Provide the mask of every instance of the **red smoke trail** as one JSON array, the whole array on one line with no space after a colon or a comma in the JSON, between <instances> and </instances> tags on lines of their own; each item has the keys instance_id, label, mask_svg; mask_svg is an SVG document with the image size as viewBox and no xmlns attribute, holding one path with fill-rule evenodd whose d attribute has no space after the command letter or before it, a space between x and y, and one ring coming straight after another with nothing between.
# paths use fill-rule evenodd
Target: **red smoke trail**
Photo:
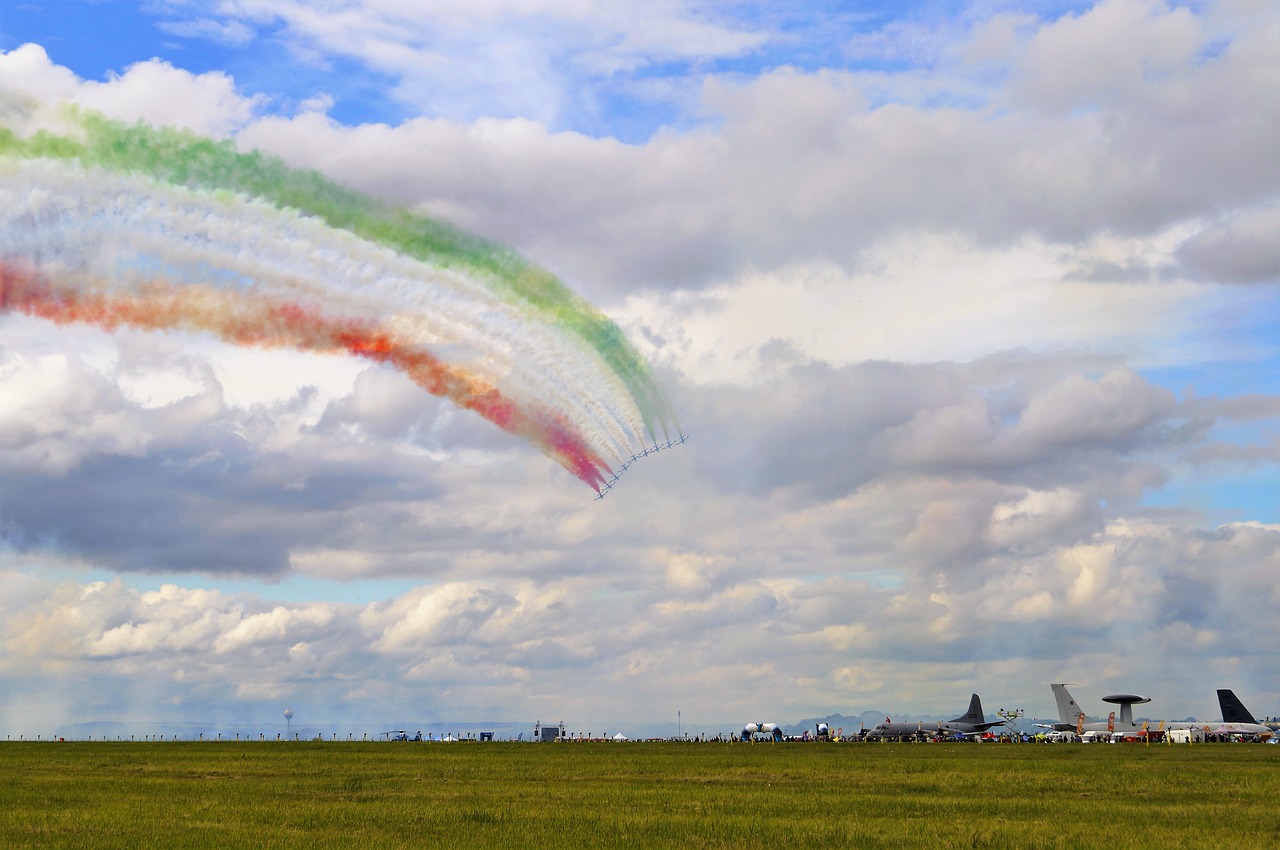
<instances>
[{"instance_id":1,"label":"red smoke trail","mask_svg":"<svg viewBox=\"0 0 1280 850\"><path fill-rule=\"evenodd\" d=\"M111 331L121 326L149 329L204 330L235 344L263 347L286 347L318 353L344 352L396 367L429 393L447 397L461 408L472 410L504 430L530 440L598 492L608 467L567 421L545 410L526 411L490 384L443 363L421 347L402 343L373 321L327 316L318 308L198 285L171 286L157 281L134 293L57 288L16 264L0 261L0 311L17 311L58 323L89 323Z\"/></svg>"}]
</instances>

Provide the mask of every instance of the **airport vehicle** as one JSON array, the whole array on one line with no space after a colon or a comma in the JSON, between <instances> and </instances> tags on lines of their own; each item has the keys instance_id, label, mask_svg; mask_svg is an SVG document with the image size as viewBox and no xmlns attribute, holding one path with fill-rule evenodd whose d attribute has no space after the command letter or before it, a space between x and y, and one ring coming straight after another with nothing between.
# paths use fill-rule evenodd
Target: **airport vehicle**
<instances>
[{"instance_id":1,"label":"airport vehicle","mask_svg":"<svg viewBox=\"0 0 1280 850\"><path fill-rule=\"evenodd\" d=\"M887 717L884 722L878 724L866 733L865 740L960 735L964 736L979 735L996 726L1004 725L1006 720L986 721L978 694L973 693L967 713L952 720L940 722L934 721L893 721Z\"/></svg>"}]
</instances>

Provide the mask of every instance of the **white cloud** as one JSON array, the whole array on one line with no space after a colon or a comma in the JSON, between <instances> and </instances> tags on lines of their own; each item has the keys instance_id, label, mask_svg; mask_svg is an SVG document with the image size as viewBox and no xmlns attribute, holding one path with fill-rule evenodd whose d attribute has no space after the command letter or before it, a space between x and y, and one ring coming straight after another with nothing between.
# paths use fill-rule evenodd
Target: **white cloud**
<instances>
[{"instance_id":1,"label":"white cloud","mask_svg":"<svg viewBox=\"0 0 1280 850\"><path fill-rule=\"evenodd\" d=\"M1081 376L1072 376L1038 393L1030 399L1012 435L1014 442L1031 441L1043 446L1047 444L1058 450L1066 450L1078 445L1102 441L1143 439L1153 425L1168 421L1177 404L1171 392L1152 386L1131 370L1120 370L1094 380Z\"/></svg>"},{"instance_id":2,"label":"white cloud","mask_svg":"<svg viewBox=\"0 0 1280 850\"><path fill-rule=\"evenodd\" d=\"M694 712L728 721L727 710L803 713L816 704L869 706L939 693L939 681L954 678L961 693L973 687L991 698L1034 699L1043 695L1010 692L999 667L1029 665L1019 674L1041 682L1045 669L1082 669L1095 645L1121 639L1141 645L1144 682L1170 706L1203 663L1237 660L1253 651L1232 637L1234 617L1264 615L1278 590L1272 577L1280 549L1280 530L1248 523L1199 534L1167 526L1110 528L1091 542L1046 544L1046 558L997 561L978 574L911 578L903 592L881 590L857 580L738 582L719 589L679 586L680 599L651 588L637 594L599 595L615 580L609 576L575 579L548 590L522 581L502 590L483 580L424 587L371 606L261 603L172 585L150 594L127 590L120 582L52 585L11 574L30 586L17 616L5 619L2 665L11 676L54 662L67 675L143 675L180 703L207 687L237 688L245 704L320 693L340 682L364 713L408 708L408 704L377 707L399 681L397 701L408 697L404 682L449 691L447 711L472 712L492 698L514 715L534 713L549 700L573 701L586 680L611 682L616 694L592 693L593 711L626 713L628 701L646 710L668 689ZM762 703L744 702L743 686L764 676L774 684ZM1190 655L1198 659L1193 671L1174 664L1167 679L1152 681L1151 668ZM1013 511L1045 513L1045 497L1032 495ZM961 666L941 679L928 673L946 658ZM920 683L881 676L886 664ZM1234 581L1222 581L1219 563L1235 564ZM833 663L853 652L861 659L857 667ZM1275 637L1267 626L1252 637L1265 642Z\"/></svg>"},{"instance_id":3,"label":"white cloud","mask_svg":"<svg viewBox=\"0 0 1280 850\"><path fill-rule=\"evenodd\" d=\"M239 136L241 144L261 147L370 191L389 194L532 253L598 299L636 290L704 289L758 276L833 267L839 277L878 276L888 255L901 259L904 243L950 245L973 256L970 276L1007 277L991 260L1006 251L1047 271L1068 258L1077 269L1144 268L1149 281L1178 266L1177 243L1228 209L1270 208L1280 187L1280 171L1265 151L1275 148L1280 121L1258 83L1262 51L1275 48L1273 29L1240 26L1212 60L1201 57L1223 34L1207 22L1191 27L1185 9L1164 12L1150 4L1116 3L1098 7L1093 14L1116 16L1151 55L1119 52L1135 81L1084 112L1044 111L1016 94L1068 51L1054 33L1096 23L1089 15L1043 25L1001 87L988 88L978 107L876 102L867 96L881 78L837 69L806 72L784 67L752 77L710 81L702 97L707 126L683 133L663 132L636 146L549 130L545 121L480 119L468 124L437 117L388 126L341 127L316 114L257 122Z\"/></svg>"},{"instance_id":4,"label":"white cloud","mask_svg":"<svg viewBox=\"0 0 1280 850\"><path fill-rule=\"evenodd\" d=\"M494 621L502 617L507 609L516 604L516 599L494 593L491 589L467 584L451 583L405 600L386 613L392 619L384 628L375 646L392 651L447 645L463 640L489 642Z\"/></svg>"},{"instance_id":5,"label":"white cloud","mask_svg":"<svg viewBox=\"0 0 1280 850\"><path fill-rule=\"evenodd\" d=\"M487 115L505 117L523 115L554 123L568 111L596 109L589 91L596 82L663 63L739 56L761 46L768 36L720 19L714 12L676 0L648 3L641 17L624 5L605 2L465 2L407 3L396 0L361 0L327 4L323 9L295 0L250 0L192 16L185 3L168 3L173 17L161 25L182 35L207 36L217 41L248 40L250 31L264 29L302 58L318 64L350 59L393 78L393 96L423 112L465 120Z\"/></svg>"},{"instance_id":6,"label":"white cloud","mask_svg":"<svg viewBox=\"0 0 1280 850\"><path fill-rule=\"evenodd\" d=\"M94 383L88 372L64 357L50 356L31 362L19 357L6 358L2 375L5 379L1 397L4 413L0 421L0 445L6 446L9 464L57 473L64 472L95 442L91 435L95 431L99 440L106 440L105 448L119 450L129 448L121 439L127 432L111 422L111 413L99 409L92 392L86 393L86 384ZM80 410L51 410L55 406L62 407L69 398L81 402ZM73 446L68 444L68 426L77 425ZM83 426L85 418L90 420L89 434Z\"/></svg>"},{"instance_id":7,"label":"white cloud","mask_svg":"<svg viewBox=\"0 0 1280 850\"><path fill-rule=\"evenodd\" d=\"M250 647L271 644L293 643L299 639L323 633L333 625L336 615L334 606L326 604L316 604L297 609L291 609L278 605L269 612L254 614L244 618L214 642L213 647L218 653L226 653Z\"/></svg>"},{"instance_id":8,"label":"white cloud","mask_svg":"<svg viewBox=\"0 0 1280 850\"><path fill-rule=\"evenodd\" d=\"M1167 75L1184 71L1195 58L1204 38L1203 26L1187 7L1172 8L1162 0L1106 0L1081 13L1067 15L1039 29L1030 42L1021 61L1015 90L1037 107L1066 112L1082 107L1093 108L1116 102L1126 102Z\"/></svg>"},{"instance_id":9,"label":"white cloud","mask_svg":"<svg viewBox=\"0 0 1280 850\"><path fill-rule=\"evenodd\" d=\"M1091 507L1082 494L1066 488L1058 488L1051 492L1033 491L1018 500L999 503L992 511L986 535L993 545L1002 548L1034 545L1037 541L1054 536L1064 526L1077 522L1091 513ZM1037 593L1033 598L1037 600L1045 597Z\"/></svg>"},{"instance_id":10,"label":"white cloud","mask_svg":"<svg viewBox=\"0 0 1280 850\"><path fill-rule=\"evenodd\" d=\"M255 30L241 21L219 21L209 18L197 18L186 21L163 21L157 25L162 30L181 37L206 39L221 44L235 46L243 46L255 38Z\"/></svg>"},{"instance_id":11,"label":"white cloud","mask_svg":"<svg viewBox=\"0 0 1280 850\"><path fill-rule=\"evenodd\" d=\"M52 63L42 46L35 44L24 44L16 49L0 54L0 83L0 91L10 96L21 95L42 101L57 101L69 98L82 83L70 69Z\"/></svg>"},{"instance_id":12,"label":"white cloud","mask_svg":"<svg viewBox=\"0 0 1280 850\"><path fill-rule=\"evenodd\" d=\"M242 95L236 90L234 80L224 72L191 73L156 59L133 64L121 74L112 74L104 81L80 80L67 69L53 64L41 45L28 44L6 53L0 53L0 95L33 98L42 103L73 102L129 123L141 120L152 124L177 126L207 135L226 137L247 124L261 105L261 99Z\"/></svg>"}]
</instances>

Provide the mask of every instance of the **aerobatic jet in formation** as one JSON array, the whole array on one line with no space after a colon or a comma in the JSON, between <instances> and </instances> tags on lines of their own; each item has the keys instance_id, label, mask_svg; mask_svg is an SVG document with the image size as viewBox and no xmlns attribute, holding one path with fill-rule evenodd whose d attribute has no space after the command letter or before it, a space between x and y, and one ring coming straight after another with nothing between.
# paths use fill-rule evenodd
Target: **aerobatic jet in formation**
<instances>
[{"instance_id":1,"label":"aerobatic jet in formation","mask_svg":"<svg viewBox=\"0 0 1280 850\"><path fill-rule=\"evenodd\" d=\"M656 442L652 447L646 447L641 452L633 454L628 460L623 462L615 473L602 485L595 498L596 501L602 501L605 496L619 480L629 467L640 459L659 452L664 449L670 449L679 444L684 444L689 437L681 432L678 439L672 438L661 444Z\"/></svg>"}]
</instances>

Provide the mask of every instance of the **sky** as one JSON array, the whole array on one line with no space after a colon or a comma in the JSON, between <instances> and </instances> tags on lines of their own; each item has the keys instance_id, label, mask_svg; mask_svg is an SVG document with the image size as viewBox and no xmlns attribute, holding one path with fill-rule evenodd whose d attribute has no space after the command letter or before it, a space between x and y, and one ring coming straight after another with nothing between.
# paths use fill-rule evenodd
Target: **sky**
<instances>
[{"instance_id":1,"label":"sky","mask_svg":"<svg viewBox=\"0 0 1280 850\"><path fill-rule=\"evenodd\" d=\"M575 729L697 729L876 710L902 717L960 713L975 690L985 704L1052 716L1051 682L1068 682L1087 709L1115 691L1150 695L1150 717L1217 719L1215 688L1232 687L1257 716L1280 714L1280 467L1280 8L1268 0L1045 2L651 2L643 6L600 0L222 0L3 0L0 4L0 102L51 105L69 102L129 124L178 127L319 172L341 185L504 244L552 273L619 325L650 364L689 442L634 465L605 499L533 446L368 359L231 345L204 334L58 324L13 311L0 317L0 732L48 735L77 722L279 724L286 706L303 722L364 728L442 720L564 721Z\"/></svg>"}]
</instances>

